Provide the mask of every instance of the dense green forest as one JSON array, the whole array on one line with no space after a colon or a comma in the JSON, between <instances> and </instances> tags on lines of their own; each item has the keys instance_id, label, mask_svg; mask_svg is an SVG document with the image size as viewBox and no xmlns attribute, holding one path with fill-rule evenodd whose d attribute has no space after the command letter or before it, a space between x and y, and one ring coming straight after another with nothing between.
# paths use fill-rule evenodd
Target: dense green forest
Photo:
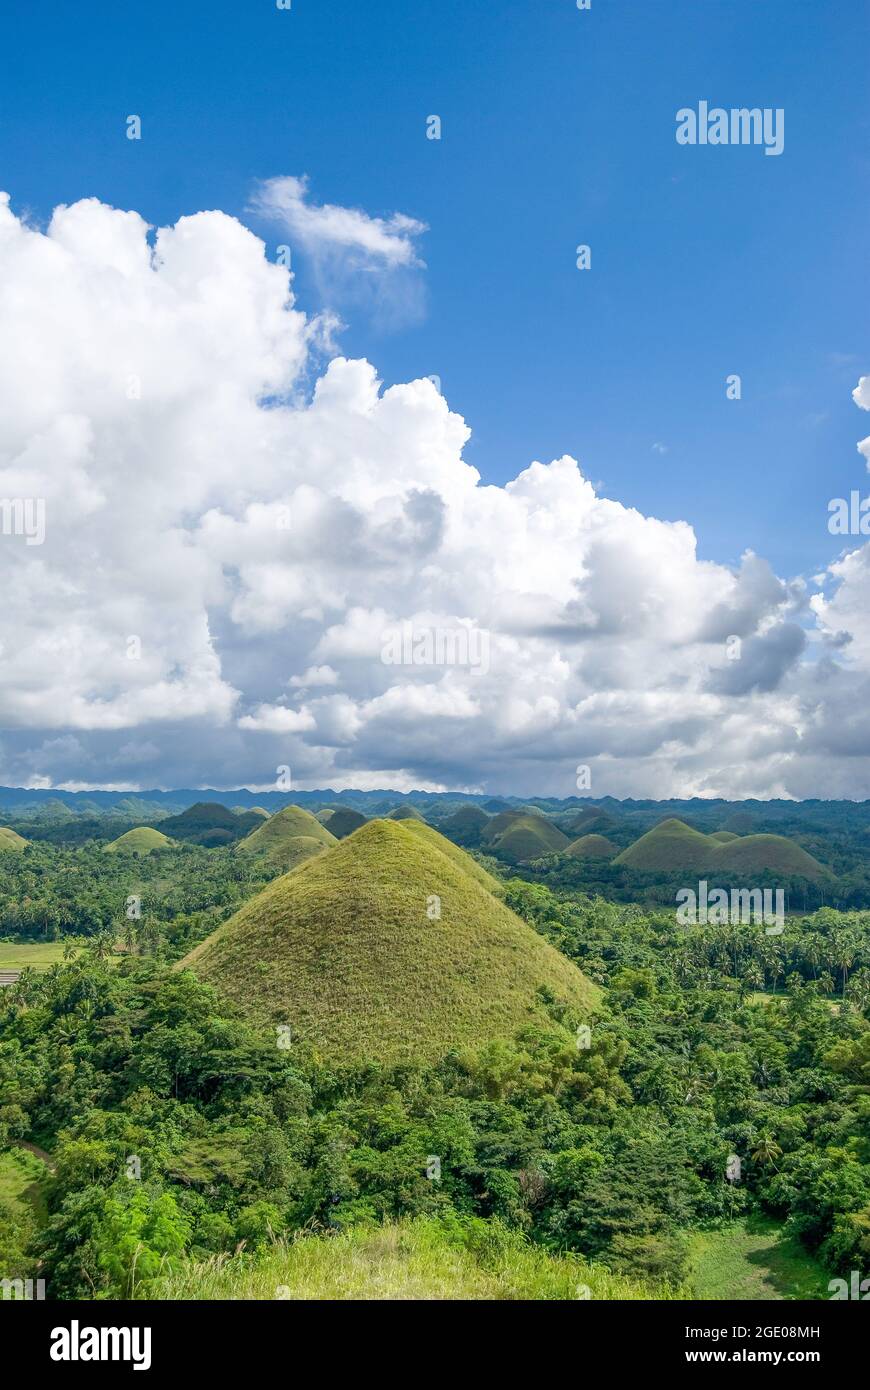
<instances>
[{"instance_id":1,"label":"dense green forest","mask_svg":"<svg viewBox=\"0 0 870 1390\"><path fill-rule=\"evenodd\" d=\"M503 901L604 990L587 1036L570 1035L557 999L541 1000L552 1019L480 1047L447 1052L434 1063L389 1066L376 1059L343 1065L306 1040L284 1046L272 1030L256 1030L194 975L172 965L276 874L266 861L225 848L176 847L121 861L95 844L77 848L41 843L2 857L0 939L69 942L67 957L0 990L0 1145L13 1155L28 1143L51 1157L40 1185L38 1216L0 1189L0 1274L42 1276L54 1298L143 1296L213 1255L262 1251L303 1231L342 1237L386 1222L433 1221L479 1242L482 1221L495 1243L514 1240L551 1255L575 1255L662 1294L690 1290L693 1239L745 1217L774 1220L833 1276L867 1268L870 1244L870 913L824 909L789 919L781 936L753 926L679 928L672 911L612 901L565 882L562 874L521 873L480 855L502 877ZM739 1181L725 1176L734 1155L740 1158Z\"/></svg>"}]
</instances>

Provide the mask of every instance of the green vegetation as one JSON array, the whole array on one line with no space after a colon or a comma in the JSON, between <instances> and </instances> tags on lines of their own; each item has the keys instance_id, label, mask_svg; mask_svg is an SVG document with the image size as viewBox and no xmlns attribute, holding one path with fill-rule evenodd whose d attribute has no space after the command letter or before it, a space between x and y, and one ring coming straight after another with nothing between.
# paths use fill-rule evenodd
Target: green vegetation
<instances>
[{"instance_id":1,"label":"green vegetation","mask_svg":"<svg viewBox=\"0 0 870 1390\"><path fill-rule=\"evenodd\" d=\"M171 847L172 843L168 836L151 827L138 827L127 832L105 846L106 852L115 853L130 853L138 855L146 855L155 851Z\"/></svg>"},{"instance_id":2,"label":"green vegetation","mask_svg":"<svg viewBox=\"0 0 870 1390\"><path fill-rule=\"evenodd\" d=\"M14 1271L14 1277L33 1277L36 1271L36 1259L29 1253L40 1228L47 1218L46 1185L48 1170L42 1160L24 1148L17 1147L0 1154L0 1277L4 1277L4 1271Z\"/></svg>"},{"instance_id":3,"label":"green vegetation","mask_svg":"<svg viewBox=\"0 0 870 1390\"><path fill-rule=\"evenodd\" d=\"M20 835L9 827L0 826L0 853L17 852L23 851L27 845L27 841Z\"/></svg>"},{"instance_id":4,"label":"green vegetation","mask_svg":"<svg viewBox=\"0 0 870 1390\"><path fill-rule=\"evenodd\" d=\"M724 851L773 836L835 868L816 883L785 877L793 906L778 937L754 925L678 926L672 898L686 871L638 870L562 850L514 867L487 851L476 858L418 819L372 821L284 876L268 854L244 851L230 828L225 849L174 842L153 855L103 854L103 843L134 827L108 817L46 818L44 825L100 828L88 841L37 838L4 860L0 889L0 967L23 975L0 991L0 1277L45 1277L50 1298L203 1297L363 1297L574 1298L569 1280L588 1285L593 1297L826 1298L829 1279L867 1268L870 1251L870 911L793 911L802 894L859 899L867 884L856 846L866 846L865 808L753 806L754 833L727 840L718 831L727 813L700 800L688 808L698 835ZM622 851L643 837L662 808L608 804L607 838ZM670 895L669 902L612 900L636 892ZM361 809L395 805L375 792L358 797ZM725 1176L730 1154L741 1157L740 1182ZM278 825L311 829L299 809ZM127 1175L130 1154L142 1162L138 1181ZM463 806L447 802L442 827ZM500 833L527 818L513 811Z\"/></svg>"},{"instance_id":5,"label":"green vegetation","mask_svg":"<svg viewBox=\"0 0 870 1390\"><path fill-rule=\"evenodd\" d=\"M395 808L388 813L387 819L400 821L407 820L424 821L425 818L416 809L413 805L408 804L404 804Z\"/></svg>"},{"instance_id":6,"label":"green vegetation","mask_svg":"<svg viewBox=\"0 0 870 1390\"><path fill-rule=\"evenodd\" d=\"M257 1023L284 1024L332 1058L420 1059L510 1036L520 1027L548 1018L541 991L585 1020L598 994L573 965L539 938L481 883L478 871L457 861L463 851L439 847L437 832L399 822L372 821L331 850L266 888L181 962Z\"/></svg>"},{"instance_id":7,"label":"green vegetation","mask_svg":"<svg viewBox=\"0 0 870 1390\"><path fill-rule=\"evenodd\" d=\"M328 1236L305 1237L270 1247L259 1255L213 1256L204 1262L184 1264L172 1277L154 1282L147 1296L172 1300L297 1300L569 1300L585 1299L628 1300L662 1297L660 1288L645 1287L575 1257L550 1255L498 1221L467 1220L450 1222L421 1218L377 1227L364 1226Z\"/></svg>"}]
</instances>

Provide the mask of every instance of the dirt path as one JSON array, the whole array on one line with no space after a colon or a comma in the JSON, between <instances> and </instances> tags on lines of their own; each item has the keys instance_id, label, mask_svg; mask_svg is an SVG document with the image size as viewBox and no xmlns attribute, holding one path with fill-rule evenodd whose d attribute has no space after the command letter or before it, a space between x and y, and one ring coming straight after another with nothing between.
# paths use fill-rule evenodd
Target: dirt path
<instances>
[{"instance_id":1,"label":"dirt path","mask_svg":"<svg viewBox=\"0 0 870 1390\"><path fill-rule=\"evenodd\" d=\"M44 1162L51 1173L55 1172L55 1164L51 1155L45 1150L27 1141L21 1140L15 1140L14 1146L19 1147L28 1151Z\"/></svg>"}]
</instances>

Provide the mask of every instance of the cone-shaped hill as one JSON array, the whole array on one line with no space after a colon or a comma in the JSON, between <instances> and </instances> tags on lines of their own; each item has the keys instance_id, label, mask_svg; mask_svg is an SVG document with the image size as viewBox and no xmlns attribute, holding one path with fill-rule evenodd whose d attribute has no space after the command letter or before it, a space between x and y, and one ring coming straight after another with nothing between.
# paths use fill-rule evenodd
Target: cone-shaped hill
<instances>
[{"instance_id":1,"label":"cone-shaped hill","mask_svg":"<svg viewBox=\"0 0 870 1390\"><path fill-rule=\"evenodd\" d=\"M705 835L672 818L659 823L620 854L614 862L635 870L647 872L685 870L723 874L732 873L740 875L769 871L816 880L828 872L822 864L787 837L759 834L720 839L718 831L715 835Z\"/></svg>"},{"instance_id":2,"label":"cone-shaped hill","mask_svg":"<svg viewBox=\"0 0 870 1390\"><path fill-rule=\"evenodd\" d=\"M619 851L619 847L603 835L591 833L583 836L572 842L565 851L566 854L576 858L613 858Z\"/></svg>"},{"instance_id":3,"label":"cone-shaped hill","mask_svg":"<svg viewBox=\"0 0 870 1390\"><path fill-rule=\"evenodd\" d=\"M443 838L421 826L383 820L370 822L333 848L268 886L181 961L259 1025L286 1025L335 1061L435 1059L452 1050L511 1035L535 1020L552 1023L539 992L543 988L583 1020L599 1001L599 990L570 962L521 921L474 876L462 851L442 849Z\"/></svg>"},{"instance_id":4,"label":"cone-shaped hill","mask_svg":"<svg viewBox=\"0 0 870 1390\"><path fill-rule=\"evenodd\" d=\"M411 803L405 803L394 808L389 812L387 818L393 820L412 820L425 823L425 819L417 809Z\"/></svg>"},{"instance_id":5,"label":"cone-shaped hill","mask_svg":"<svg viewBox=\"0 0 870 1390\"><path fill-rule=\"evenodd\" d=\"M9 852L22 852L28 843L27 840L9 827L0 827L0 853Z\"/></svg>"},{"instance_id":6,"label":"cone-shaped hill","mask_svg":"<svg viewBox=\"0 0 870 1390\"><path fill-rule=\"evenodd\" d=\"M152 827L143 826L131 829L113 841L104 846L105 851L111 853L130 853L142 856L152 853L153 851L172 847L172 841L166 835Z\"/></svg>"},{"instance_id":7,"label":"cone-shaped hill","mask_svg":"<svg viewBox=\"0 0 870 1390\"><path fill-rule=\"evenodd\" d=\"M489 822L489 817L477 805L469 804L459 808L440 825L441 832L457 844L462 846L475 847L481 843L483 833Z\"/></svg>"},{"instance_id":8,"label":"cone-shaped hill","mask_svg":"<svg viewBox=\"0 0 870 1390\"><path fill-rule=\"evenodd\" d=\"M344 838L366 823L366 816L352 808L346 807L339 807L334 809L327 819L322 822L328 827L331 835L338 839Z\"/></svg>"},{"instance_id":9,"label":"cone-shaped hill","mask_svg":"<svg viewBox=\"0 0 870 1390\"><path fill-rule=\"evenodd\" d=\"M238 852L264 855L270 862L288 871L337 842L335 836L309 812L297 806L287 806L262 823L237 845Z\"/></svg>"},{"instance_id":10,"label":"cone-shaped hill","mask_svg":"<svg viewBox=\"0 0 870 1390\"><path fill-rule=\"evenodd\" d=\"M509 863L520 863L533 860L549 854L562 852L568 848L570 842L568 837L543 815L532 813L528 814L500 813L487 828L485 838L488 851ZM493 834L494 828L499 821L505 827Z\"/></svg>"}]
</instances>

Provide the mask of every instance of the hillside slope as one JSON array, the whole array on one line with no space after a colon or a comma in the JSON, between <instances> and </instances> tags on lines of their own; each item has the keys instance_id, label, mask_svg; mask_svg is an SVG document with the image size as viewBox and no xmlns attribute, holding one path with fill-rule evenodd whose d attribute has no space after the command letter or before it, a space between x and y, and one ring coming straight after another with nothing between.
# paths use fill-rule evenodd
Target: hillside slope
<instances>
[{"instance_id":1,"label":"hillside slope","mask_svg":"<svg viewBox=\"0 0 870 1390\"><path fill-rule=\"evenodd\" d=\"M438 1058L448 1051L512 1035L526 1023L551 1021L538 992L541 986L585 1018L599 999L599 991L568 961L486 889L452 846L443 851L423 826L373 820L326 853L270 884L180 962L260 1024L285 1025L335 1059L374 1058L391 1061Z\"/></svg>"}]
</instances>

